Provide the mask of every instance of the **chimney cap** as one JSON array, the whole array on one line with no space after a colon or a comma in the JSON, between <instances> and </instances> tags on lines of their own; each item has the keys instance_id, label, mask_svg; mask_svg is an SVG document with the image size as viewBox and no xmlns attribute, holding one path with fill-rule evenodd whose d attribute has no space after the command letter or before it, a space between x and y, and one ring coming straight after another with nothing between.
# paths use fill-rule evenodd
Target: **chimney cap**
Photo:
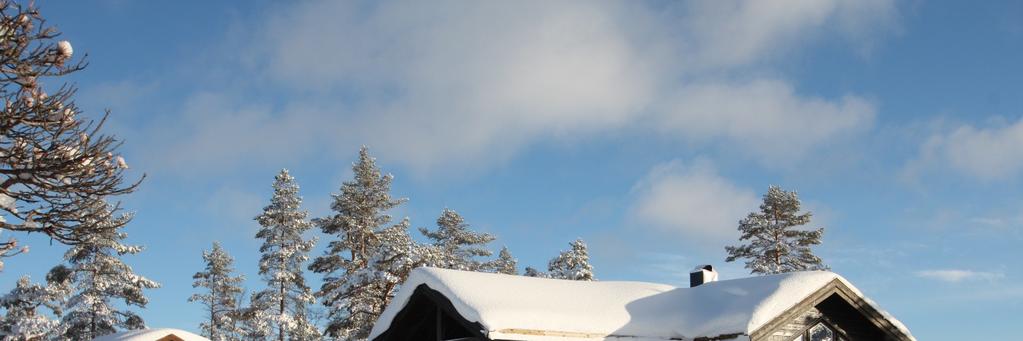
<instances>
[{"instance_id":1,"label":"chimney cap","mask_svg":"<svg viewBox=\"0 0 1023 341\"><path fill-rule=\"evenodd\" d=\"M692 271L693 272L698 272L702 270L711 271L715 271L712 265L708 264L704 264L706 265L699 265L695 267Z\"/></svg>"},{"instance_id":2,"label":"chimney cap","mask_svg":"<svg viewBox=\"0 0 1023 341\"><path fill-rule=\"evenodd\" d=\"M718 273L714 270L713 266L708 264L709 265L700 265L695 268L690 274L690 287L696 287L710 282L714 282L718 280Z\"/></svg>"}]
</instances>

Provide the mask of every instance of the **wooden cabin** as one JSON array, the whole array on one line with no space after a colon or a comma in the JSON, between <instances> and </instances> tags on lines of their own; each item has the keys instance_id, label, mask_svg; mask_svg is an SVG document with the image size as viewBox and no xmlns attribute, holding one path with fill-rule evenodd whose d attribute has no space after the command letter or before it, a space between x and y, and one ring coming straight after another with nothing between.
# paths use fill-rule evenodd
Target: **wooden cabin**
<instances>
[{"instance_id":1,"label":"wooden cabin","mask_svg":"<svg viewBox=\"0 0 1023 341\"><path fill-rule=\"evenodd\" d=\"M427 268L416 269L379 318L369 338L376 341L436 340L552 340L575 341L602 340L642 341L665 340L709 341L715 340L768 341L841 341L916 340L906 327L867 298L845 279L835 273L823 271L801 272L718 281L712 268L699 267L694 273L692 286L682 288L654 283L609 281L575 281Z\"/></svg>"}]
</instances>

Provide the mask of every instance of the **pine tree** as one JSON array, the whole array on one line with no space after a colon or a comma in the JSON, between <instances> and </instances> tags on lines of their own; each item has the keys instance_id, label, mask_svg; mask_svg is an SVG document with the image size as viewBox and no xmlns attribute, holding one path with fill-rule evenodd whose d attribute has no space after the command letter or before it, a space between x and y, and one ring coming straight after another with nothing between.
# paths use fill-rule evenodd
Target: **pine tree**
<instances>
[{"instance_id":1,"label":"pine tree","mask_svg":"<svg viewBox=\"0 0 1023 341\"><path fill-rule=\"evenodd\" d=\"M509 251L507 247L503 247L499 253L498 258L491 262L489 267L495 272L498 273L513 275L517 275L517 260L513 258Z\"/></svg>"},{"instance_id":2,"label":"pine tree","mask_svg":"<svg viewBox=\"0 0 1023 341\"><path fill-rule=\"evenodd\" d=\"M304 240L302 234L312 226L307 220L307 212L301 209L301 199L298 194L299 187L286 170L282 170L276 177L273 185L274 193L270 203L256 219L262 227L256 234L256 238L264 240L260 250L262 254L259 265L259 273L267 283L267 289L253 294L255 305L264 309L278 340L305 340L297 337L306 335L309 328L306 317L306 304L316 302L306 282L303 273L303 264L308 258L307 253L315 246L316 239Z\"/></svg>"},{"instance_id":3,"label":"pine tree","mask_svg":"<svg viewBox=\"0 0 1023 341\"><path fill-rule=\"evenodd\" d=\"M747 259L745 267L755 274L773 274L809 270L825 270L829 268L811 251L811 246L820 245L823 228L812 230L802 230L798 228L809 223L812 215L810 212L800 214L800 201L796 192L785 191L777 186L770 186L767 193L763 196L763 202L760 206L760 212L752 212L744 219L740 221L738 229L741 233L740 241L750 241L742 246L726 246L728 256L725 261L730 262L740 259Z\"/></svg>"},{"instance_id":4,"label":"pine tree","mask_svg":"<svg viewBox=\"0 0 1023 341\"><path fill-rule=\"evenodd\" d=\"M201 287L205 289L204 293L193 294L187 301L192 302L200 302L205 308L208 314L208 319L200 324L199 328L202 334L213 341L231 341L240 340L240 331L237 327L236 321L239 307L238 297L244 290L238 285L244 280L244 276L234 276L233 258L224 251L219 243L214 242L211 251L203 251L202 256L206 264L205 270L193 275L193 288Z\"/></svg>"},{"instance_id":5,"label":"pine tree","mask_svg":"<svg viewBox=\"0 0 1023 341\"><path fill-rule=\"evenodd\" d=\"M67 301L61 322L65 337L74 340L90 340L96 337L116 332L120 330L133 330L146 328L143 319L126 307L133 306L144 308L148 301L143 292L146 289L158 288L160 284L134 273L133 269L122 261L120 257L141 252L143 247L121 244L127 235L120 230L132 219L130 214L114 215L113 208L108 206L106 219L89 226L95 226L94 230L84 235L88 238L69 249L64 256L67 266L60 265L51 270L48 280L55 283L68 282L73 293ZM114 305L114 300L123 301L125 308L120 308Z\"/></svg>"},{"instance_id":6,"label":"pine tree","mask_svg":"<svg viewBox=\"0 0 1023 341\"><path fill-rule=\"evenodd\" d=\"M0 232L9 231L44 234L54 241L72 246L91 238L86 235L96 227L88 225L102 221L107 214L104 205L97 205L108 197L133 192L138 183L124 184L123 172L128 166L116 150L120 143L116 139L101 132L106 116L97 121L82 117L73 97L77 90L72 84L60 84L62 78L85 68L84 59L72 60L73 49L69 41L57 41L60 32L48 23L32 2L0 1L0 100L3 104L0 108ZM25 251L14 238L0 242L0 269L4 268L2 259ZM53 80L56 84L44 85L45 80Z\"/></svg>"},{"instance_id":7,"label":"pine tree","mask_svg":"<svg viewBox=\"0 0 1023 341\"><path fill-rule=\"evenodd\" d=\"M273 332L272 327L271 317L269 313L272 309L264 304L267 303L258 301L252 296L250 296L249 305L238 310L237 317L238 327L243 340L269 340ZM239 295L239 302L245 296L244 293Z\"/></svg>"},{"instance_id":8,"label":"pine tree","mask_svg":"<svg viewBox=\"0 0 1023 341\"><path fill-rule=\"evenodd\" d=\"M17 283L15 288L7 294L0 297L0 306L7 311L0 323L0 339L5 340L18 341L39 340L60 334L59 328L59 322L38 311L39 307L45 307L58 316L61 311L60 304L67 294L66 286L58 284L45 286L31 283L28 277L24 275Z\"/></svg>"},{"instance_id":9,"label":"pine tree","mask_svg":"<svg viewBox=\"0 0 1023 341\"><path fill-rule=\"evenodd\" d=\"M484 247L495 239L491 234L479 233L471 230L470 227L458 213L450 209L444 209L441 215L437 220L437 230L432 232L425 228L419 228L422 234L432 241L432 246L436 248L439 258L431 261L428 265L441 268L470 271L482 271L490 265L476 259L480 257L489 257L493 253Z\"/></svg>"},{"instance_id":10,"label":"pine tree","mask_svg":"<svg viewBox=\"0 0 1023 341\"><path fill-rule=\"evenodd\" d=\"M359 161L353 165L354 180L343 183L338 194L333 194L334 200L331 207L336 214L315 221L323 233L337 236L336 240L330 242L324 255L317 258L309 268L314 272L324 274L324 282L317 294L327 308L326 315L328 322L325 333L330 336L341 339L365 339L376 320L393 295L398 285L406 279L410 270L416 266L421 253L426 252L412 241L407 232L409 224L407 218L393 225L387 212L407 200L390 197L390 188L393 177L382 173L364 146L360 151Z\"/></svg>"},{"instance_id":11,"label":"pine tree","mask_svg":"<svg viewBox=\"0 0 1023 341\"><path fill-rule=\"evenodd\" d=\"M547 278L551 278L548 274L538 270L536 268L530 267L527 266L524 270L524 274L523 275L528 277Z\"/></svg>"},{"instance_id":12,"label":"pine tree","mask_svg":"<svg viewBox=\"0 0 1023 341\"><path fill-rule=\"evenodd\" d=\"M571 249L562 252L556 257L549 262L548 269L549 276L553 278L588 281L595 280L592 267L589 263L589 258L586 244L580 238L570 243Z\"/></svg>"}]
</instances>

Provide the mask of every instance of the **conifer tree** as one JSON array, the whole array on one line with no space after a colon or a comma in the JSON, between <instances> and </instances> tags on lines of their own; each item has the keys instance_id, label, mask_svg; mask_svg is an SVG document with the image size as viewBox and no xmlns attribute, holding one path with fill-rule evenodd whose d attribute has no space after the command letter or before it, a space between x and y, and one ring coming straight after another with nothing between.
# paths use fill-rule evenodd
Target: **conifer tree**
<instances>
[{"instance_id":1,"label":"conifer tree","mask_svg":"<svg viewBox=\"0 0 1023 341\"><path fill-rule=\"evenodd\" d=\"M300 341L317 341L322 340L322 336L318 328L310 319L307 311L305 313L297 315L295 318L294 326L288 339ZM300 309L307 309L304 306Z\"/></svg>"},{"instance_id":2,"label":"conifer tree","mask_svg":"<svg viewBox=\"0 0 1023 341\"><path fill-rule=\"evenodd\" d=\"M548 275L552 278L575 280L590 281L594 280L593 269L589 262L589 258L586 244L580 238L570 243L571 249L562 252L548 263Z\"/></svg>"},{"instance_id":3,"label":"conifer tree","mask_svg":"<svg viewBox=\"0 0 1023 341\"><path fill-rule=\"evenodd\" d=\"M256 234L256 238L264 240L260 250L262 254L259 264L259 273L267 283L267 289L253 294L254 305L264 310L264 315L274 331L274 336L278 341L291 340L305 340L297 337L305 337L310 327L306 318L306 304L316 302L310 289L306 284L303 272L303 264L308 258L308 252L315 246L316 239L304 240L302 234L312 226L307 220L308 213L300 208L302 201L298 193L299 187L285 168L276 176L273 186L274 192L270 204L264 208L263 213L255 218L262 227Z\"/></svg>"},{"instance_id":4,"label":"conifer tree","mask_svg":"<svg viewBox=\"0 0 1023 341\"><path fill-rule=\"evenodd\" d=\"M206 321L200 323L199 329L203 335L213 341L231 341L240 340L241 332L238 328L237 318L239 306L238 297L244 290L238 285L244 280L243 276L234 276L233 258L225 252L219 243L214 242L211 251L203 251L202 256L206 264L204 271L197 272L193 277L194 281L193 288L204 288L206 292L194 294L187 300L191 302L200 302L208 313Z\"/></svg>"},{"instance_id":5,"label":"conifer tree","mask_svg":"<svg viewBox=\"0 0 1023 341\"><path fill-rule=\"evenodd\" d=\"M49 281L55 283L69 282L72 294L65 304L65 312L61 320L61 327L64 331L64 337L74 340L90 340L96 337L124 330L133 330L146 328L143 319L134 312L126 308L133 306L144 308L148 301L143 292L146 289L159 288L158 283L134 273L133 269L121 260L122 256L136 254L142 251L142 247L126 245L121 242L128 236L120 230L132 219L130 214L114 215L113 207L107 206L107 216L102 221L90 225L95 227L82 242L69 249L64 256L67 266L60 265L51 270L48 276ZM124 307L115 306L115 301L123 301Z\"/></svg>"},{"instance_id":6,"label":"conifer tree","mask_svg":"<svg viewBox=\"0 0 1023 341\"><path fill-rule=\"evenodd\" d=\"M254 296L250 296L248 306L239 309L237 316L238 327L243 340L269 340L273 333L271 318L268 312L272 310L265 302L257 301ZM244 293L239 296L239 302L245 296Z\"/></svg>"},{"instance_id":7,"label":"conifer tree","mask_svg":"<svg viewBox=\"0 0 1023 341\"><path fill-rule=\"evenodd\" d=\"M450 209L444 209L436 222L437 226L437 231L431 231L425 228L420 228L420 232L430 240L437 253L437 259L432 259L429 265L435 267L458 270L473 271L481 271L490 265L477 259L481 257L489 257L493 253L484 247L495 239L492 235L473 231L470 227L458 213Z\"/></svg>"},{"instance_id":8,"label":"conifer tree","mask_svg":"<svg viewBox=\"0 0 1023 341\"><path fill-rule=\"evenodd\" d=\"M811 250L811 246L820 245L823 228L804 230L799 228L809 223L812 215L810 212L800 214L800 201L796 192L783 190L777 186L770 186L763 199L759 212L752 212L739 222L740 240L749 242L739 246L725 246L728 256L725 261L730 262L740 259L746 259L745 267L755 274L773 274L809 270L824 270L828 268Z\"/></svg>"},{"instance_id":9,"label":"conifer tree","mask_svg":"<svg viewBox=\"0 0 1023 341\"><path fill-rule=\"evenodd\" d=\"M67 294L66 286L59 283L44 286L30 282L28 276L23 276L17 283L15 288L10 292L0 297L0 305L6 312L0 323L0 339L17 341L40 340L60 334L59 328L59 321L52 319L42 312L38 311L40 307L48 308L52 312L58 316L61 311L60 304Z\"/></svg>"},{"instance_id":10,"label":"conifer tree","mask_svg":"<svg viewBox=\"0 0 1023 341\"><path fill-rule=\"evenodd\" d=\"M551 277L548 274L538 270L535 268L527 266L524 270L524 271L523 275L529 277L547 278Z\"/></svg>"},{"instance_id":11,"label":"conifer tree","mask_svg":"<svg viewBox=\"0 0 1023 341\"><path fill-rule=\"evenodd\" d=\"M494 272L503 274L516 275L518 274L517 267L517 260L513 258L509 251L507 247L503 247L499 253L498 258L491 262L490 267Z\"/></svg>"},{"instance_id":12,"label":"conifer tree","mask_svg":"<svg viewBox=\"0 0 1023 341\"><path fill-rule=\"evenodd\" d=\"M389 192L393 177L382 173L364 146L359 152L359 161L353 164L354 179L343 183L331 206L335 214L315 221L323 233L338 236L329 243L324 255L315 259L309 270L325 275L324 282L317 294L327 308L326 314L327 324L325 334L339 339L354 340L367 338L373 324L393 295L398 285L406 279L410 270L419 263L421 248L408 237L408 219L393 224L387 212L403 203L406 199L392 198Z\"/></svg>"}]
</instances>

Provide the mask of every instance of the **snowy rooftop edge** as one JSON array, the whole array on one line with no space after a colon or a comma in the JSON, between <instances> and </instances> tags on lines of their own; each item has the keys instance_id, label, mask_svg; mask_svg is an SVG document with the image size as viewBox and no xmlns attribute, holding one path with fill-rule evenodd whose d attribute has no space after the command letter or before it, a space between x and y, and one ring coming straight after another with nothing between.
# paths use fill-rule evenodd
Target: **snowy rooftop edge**
<instances>
[{"instance_id":1,"label":"snowy rooftop edge","mask_svg":"<svg viewBox=\"0 0 1023 341\"><path fill-rule=\"evenodd\" d=\"M166 336L172 334L186 341L210 341L209 339L193 333L184 330L171 328L154 328L150 329L134 330L100 336L92 340L95 341L152 341Z\"/></svg>"},{"instance_id":2,"label":"snowy rooftop edge","mask_svg":"<svg viewBox=\"0 0 1023 341\"><path fill-rule=\"evenodd\" d=\"M568 335L580 335L574 340L599 340L609 337L628 337L650 340L682 339L689 340L699 337L713 337L733 334L748 335L837 278L892 322L896 327L912 338L905 326L870 300L840 275L825 271L811 271L717 281L692 288L645 282L613 281L576 281L430 268L419 268L414 270L372 328L370 339L375 338L388 329L395 316L407 303L416 287L424 284L448 298L460 315L470 321L479 322L490 336L508 336L520 331L554 331ZM494 294L506 292L521 293L517 295Z\"/></svg>"}]
</instances>

